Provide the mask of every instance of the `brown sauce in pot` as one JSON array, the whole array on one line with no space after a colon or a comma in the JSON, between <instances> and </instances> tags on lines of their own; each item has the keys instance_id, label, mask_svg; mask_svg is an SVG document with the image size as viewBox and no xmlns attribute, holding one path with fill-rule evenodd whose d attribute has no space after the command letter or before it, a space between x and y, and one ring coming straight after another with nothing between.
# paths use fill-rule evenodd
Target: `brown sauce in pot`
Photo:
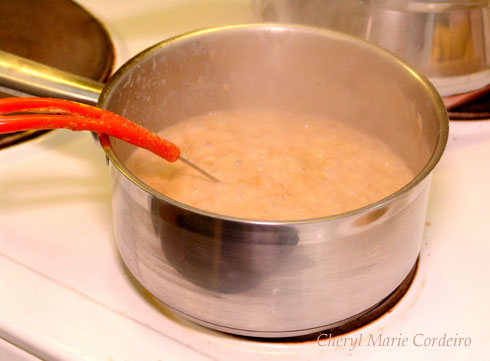
<instances>
[{"instance_id":1,"label":"brown sauce in pot","mask_svg":"<svg viewBox=\"0 0 490 361\"><path fill-rule=\"evenodd\" d=\"M272 220L301 220L332 215L355 209L377 201L400 189L414 177L403 161L378 139L325 117L311 115L285 113L263 110L237 110L216 112L188 119L163 130L160 134L179 146L184 156L219 179L220 183L213 182L179 161L170 163L142 149L136 149L125 165L146 184L171 198L194 207L220 214L251 219Z\"/></svg>"}]
</instances>

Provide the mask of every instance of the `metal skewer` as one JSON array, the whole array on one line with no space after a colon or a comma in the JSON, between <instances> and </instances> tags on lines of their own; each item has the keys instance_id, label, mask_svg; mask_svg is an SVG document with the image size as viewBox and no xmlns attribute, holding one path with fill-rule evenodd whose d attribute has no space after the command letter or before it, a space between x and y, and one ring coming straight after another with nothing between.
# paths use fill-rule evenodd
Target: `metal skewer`
<instances>
[{"instance_id":1,"label":"metal skewer","mask_svg":"<svg viewBox=\"0 0 490 361\"><path fill-rule=\"evenodd\" d=\"M216 182L220 182L218 179L209 173L191 162L185 158L181 156L179 158L180 162L181 161L207 177Z\"/></svg>"}]
</instances>

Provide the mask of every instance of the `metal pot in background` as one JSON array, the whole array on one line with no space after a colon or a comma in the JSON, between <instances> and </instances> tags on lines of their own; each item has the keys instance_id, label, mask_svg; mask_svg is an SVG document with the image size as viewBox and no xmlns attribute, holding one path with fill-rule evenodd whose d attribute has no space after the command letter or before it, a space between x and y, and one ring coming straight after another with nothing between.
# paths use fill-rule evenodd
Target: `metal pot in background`
<instances>
[{"instance_id":1,"label":"metal pot in background","mask_svg":"<svg viewBox=\"0 0 490 361\"><path fill-rule=\"evenodd\" d=\"M296 23L321 27L346 33L380 46L396 54L430 79L442 96L462 93L481 88L490 83L490 9L488 0L428 1L424 0L255 0L254 4L256 13L259 19L270 22Z\"/></svg>"}]
</instances>

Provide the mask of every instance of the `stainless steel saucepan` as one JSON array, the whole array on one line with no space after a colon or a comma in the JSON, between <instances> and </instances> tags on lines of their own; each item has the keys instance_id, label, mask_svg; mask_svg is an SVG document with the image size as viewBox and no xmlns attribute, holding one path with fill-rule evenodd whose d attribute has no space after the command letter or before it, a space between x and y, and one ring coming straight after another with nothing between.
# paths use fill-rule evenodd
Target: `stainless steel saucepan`
<instances>
[{"instance_id":1,"label":"stainless steel saucepan","mask_svg":"<svg viewBox=\"0 0 490 361\"><path fill-rule=\"evenodd\" d=\"M74 83L81 85L78 79L68 81L62 76L65 86L59 96L91 102L98 98L98 106L117 113L155 131L188 117L213 111L249 107L278 108L295 112L321 113L377 136L402 157L417 176L402 189L371 205L342 214L323 218L288 222L275 222L241 219L213 214L181 204L148 187L123 165L133 149L131 145L103 136L112 176L114 233L121 256L135 278L154 295L174 310L195 321L216 329L237 334L264 337L279 337L305 334L339 324L373 306L390 294L405 278L415 264L420 251L431 173L443 152L448 137L448 119L443 103L430 83L393 55L362 41L333 32L305 27L263 24L234 26L197 31L164 41L140 53L120 68L104 87L84 80L84 99L72 95ZM13 86L15 78L24 82L21 92L32 92L31 80L20 79L12 70L3 69L2 86ZM38 91L51 87L45 84L36 90L36 95L54 95ZM54 77L50 71L43 71L44 82Z\"/></svg>"}]
</instances>

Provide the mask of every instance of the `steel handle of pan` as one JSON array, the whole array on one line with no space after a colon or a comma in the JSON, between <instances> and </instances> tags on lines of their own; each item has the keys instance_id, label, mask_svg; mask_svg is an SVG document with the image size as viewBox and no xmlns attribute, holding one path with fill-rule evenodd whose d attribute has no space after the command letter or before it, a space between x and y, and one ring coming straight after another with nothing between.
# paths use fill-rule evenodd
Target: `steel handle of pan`
<instances>
[{"instance_id":1,"label":"steel handle of pan","mask_svg":"<svg viewBox=\"0 0 490 361\"><path fill-rule=\"evenodd\" d=\"M87 104L96 105L104 84L85 77L80 76L45 65L16 55L0 50L0 90L7 94L15 96L32 96L67 99Z\"/></svg>"}]
</instances>

